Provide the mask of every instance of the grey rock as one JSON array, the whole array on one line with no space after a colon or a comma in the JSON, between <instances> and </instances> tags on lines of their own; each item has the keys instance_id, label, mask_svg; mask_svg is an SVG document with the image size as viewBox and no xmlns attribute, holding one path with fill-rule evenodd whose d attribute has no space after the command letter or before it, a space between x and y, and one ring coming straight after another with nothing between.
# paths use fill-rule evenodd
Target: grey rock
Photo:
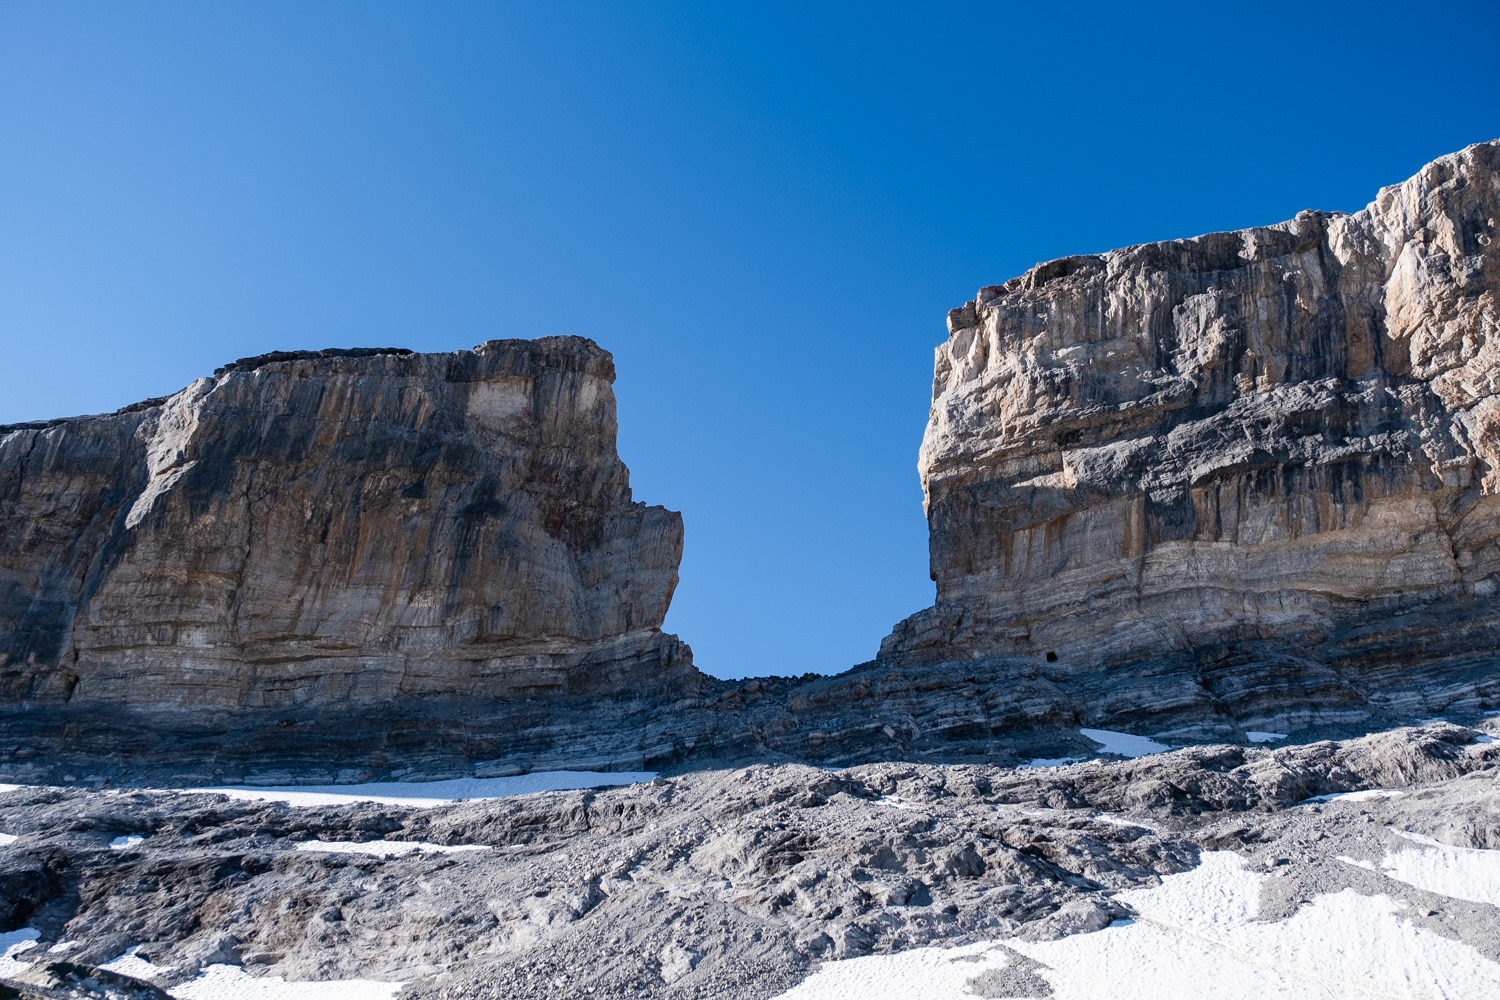
<instances>
[{"instance_id":1,"label":"grey rock","mask_svg":"<svg viewBox=\"0 0 1500 1000\"><path fill-rule=\"evenodd\" d=\"M1425 929L1500 956L1492 907L1439 897L1337 859L1377 858L1402 842L1389 828L1430 833L1457 847L1491 844L1500 833L1492 806L1500 749L1458 726L1434 724L1356 739L1268 750L1219 744L1124 762L1096 761L1053 770L884 763L831 772L796 764L698 771L644 785L415 808L371 804L307 808L153 790L20 789L0 796L0 828L19 837L0 853L0 911L42 933L39 950L63 939L79 942L68 958L82 965L105 962L131 947L170 972L159 983L169 988L216 961L291 980L365 978L408 981L405 998L569 997L772 998L823 962L935 943L955 944L1093 932L1130 912L1114 896L1196 866L1202 850L1235 850L1253 867L1282 873L1264 889L1263 916L1285 915L1320 893L1348 888L1401 900ZM487 850L377 857L298 850L307 841L385 840L485 846ZM979 984L981 995L1045 995L1037 967L1025 963ZM1314 794L1373 787L1402 790L1397 798L1306 802ZM126 851L106 846L125 832L147 835ZM1168 789L1170 795L1141 797L1143 785ZM983 993L1003 986L1027 987L1030 993Z\"/></svg>"}]
</instances>

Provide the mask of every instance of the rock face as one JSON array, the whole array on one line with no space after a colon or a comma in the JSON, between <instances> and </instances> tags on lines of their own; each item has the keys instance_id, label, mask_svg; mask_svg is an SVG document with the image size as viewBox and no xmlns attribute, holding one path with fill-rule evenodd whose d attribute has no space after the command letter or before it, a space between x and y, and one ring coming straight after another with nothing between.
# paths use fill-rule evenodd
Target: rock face
<instances>
[{"instance_id":1,"label":"rock face","mask_svg":"<svg viewBox=\"0 0 1500 1000\"><path fill-rule=\"evenodd\" d=\"M531 341L495 341L449 355L373 350L276 354L238 362L178 393L110 415L0 428L0 692L9 708L150 709L156 716L311 709L364 714L397 703L589 696L632 688L654 691L697 677L685 647L659 630L677 580L683 537L679 514L632 501L627 470L616 455L612 359L582 338L554 337Z\"/></svg>"},{"instance_id":2,"label":"rock face","mask_svg":"<svg viewBox=\"0 0 1500 1000\"><path fill-rule=\"evenodd\" d=\"M1497 703L1500 690L1500 141L1438 159L1355 214L1306 212L1283 224L1052 261L980 295L949 315L950 338L937 351L932 410L920 456L937 604L901 623L881 647L881 669L963 669L989 680L988 704L970 722L1021 725L1052 721L1146 725L1187 737L1351 720L1382 711L1429 712Z\"/></svg>"}]
</instances>

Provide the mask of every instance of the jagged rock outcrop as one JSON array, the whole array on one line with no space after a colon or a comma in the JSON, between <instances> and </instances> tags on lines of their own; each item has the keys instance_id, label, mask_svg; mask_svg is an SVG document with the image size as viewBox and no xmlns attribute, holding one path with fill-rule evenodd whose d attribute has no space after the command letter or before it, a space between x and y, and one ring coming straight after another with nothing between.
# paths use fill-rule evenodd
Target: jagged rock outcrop
<instances>
[{"instance_id":1,"label":"jagged rock outcrop","mask_svg":"<svg viewBox=\"0 0 1500 1000\"><path fill-rule=\"evenodd\" d=\"M943 723L985 732L1049 721L1146 725L1188 737L1356 720L1376 712L1428 712L1497 704L1500 693L1500 141L1440 158L1354 214L1307 212L1281 225L1152 244L1044 263L949 313L950 338L938 349L931 416L920 455L937 604L901 623L883 645L877 673L949 670L984 682L970 709Z\"/></svg>"},{"instance_id":2,"label":"jagged rock outcrop","mask_svg":"<svg viewBox=\"0 0 1500 1000\"><path fill-rule=\"evenodd\" d=\"M588 339L555 337L492 342L446 355L377 350L280 353L233 364L175 394L109 415L0 428L0 693L6 710L57 717L56 707L97 720L120 709L148 711L150 729L172 728L173 712L197 725L217 712L366 718L442 699L457 704L662 692L698 680L684 645L659 631L676 581L683 536L679 514L632 501L627 470L617 456L612 359Z\"/></svg>"}]
</instances>

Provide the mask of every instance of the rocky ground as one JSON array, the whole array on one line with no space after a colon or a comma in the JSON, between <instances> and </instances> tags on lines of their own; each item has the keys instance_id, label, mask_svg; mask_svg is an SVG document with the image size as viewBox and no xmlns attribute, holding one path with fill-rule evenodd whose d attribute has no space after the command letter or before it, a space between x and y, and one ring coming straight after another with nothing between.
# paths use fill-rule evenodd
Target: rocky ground
<instances>
[{"instance_id":1,"label":"rocky ground","mask_svg":"<svg viewBox=\"0 0 1500 1000\"><path fill-rule=\"evenodd\" d=\"M289 982L371 980L369 996L419 998L639 997L769 999L792 989L822 963L938 943L1037 942L1097 931L1134 913L1124 895L1199 866L1206 852L1235 852L1247 871L1276 873L1261 889L1260 919L1282 919L1328 892L1382 893L1404 905L1403 920L1500 963L1500 923L1493 904L1434 893L1380 873L1379 862L1415 834L1458 848L1500 848L1500 724L1492 718L1472 729L1442 721L1353 739L1285 747L1199 746L1132 760L1101 760L1043 769L880 763L833 771L791 764L693 771L634 786L415 807L369 803L313 807L156 790L16 787L0 796L0 830L15 838L0 846L0 926L37 942L0 963L0 996L161 996L144 979L179 997L230 995L195 992L205 968L227 965ZM967 992L988 997L1048 995L1048 971L1018 959L970 978ZM1310 799L1373 788L1402 794ZM114 976L95 971L135 948Z\"/></svg>"}]
</instances>

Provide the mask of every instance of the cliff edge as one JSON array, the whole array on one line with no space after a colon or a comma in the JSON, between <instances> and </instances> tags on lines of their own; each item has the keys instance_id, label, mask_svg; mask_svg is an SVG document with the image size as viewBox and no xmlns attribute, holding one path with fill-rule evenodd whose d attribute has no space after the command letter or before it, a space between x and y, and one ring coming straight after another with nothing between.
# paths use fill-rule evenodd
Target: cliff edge
<instances>
[{"instance_id":1,"label":"cliff edge","mask_svg":"<svg viewBox=\"0 0 1500 1000\"><path fill-rule=\"evenodd\" d=\"M277 353L232 364L174 394L109 415L0 428L0 696L7 712L93 724L124 712L151 733L236 731L261 718L319 729L307 747L360 733L377 746L388 741L392 717L463 713L480 704L594 697L631 691L647 697L698 683L687 648L660 630L676 581L683 539L680 514L633 501L626 468L617 457L612 358L588 339L495 340L447 355L378 350ZM526 730L495 715L496 755ZM366 720L351 731L341 716Z\"/></svg>"},{"instance_id":2,"label":"cliff edge","mask_svg":"<svg viewBox=\"0 0 1500 1000\"><path fill-rule=\"evenodd\" d=\"M880 664L911 671L943 664L980 666L990 683L975 721L991 728L1050 722L1135 726L1193 739L1356 720L1380 713L1432 713L1497 704L1500 682L1500 142L1488 142L1439 159L1354 214L1304 212L1288 223L1055 260L980 294L948 315L949 337L937 350L932 409L920 455L937 604L901 623L882 646Z\"/></svg>"}]
</instances>

